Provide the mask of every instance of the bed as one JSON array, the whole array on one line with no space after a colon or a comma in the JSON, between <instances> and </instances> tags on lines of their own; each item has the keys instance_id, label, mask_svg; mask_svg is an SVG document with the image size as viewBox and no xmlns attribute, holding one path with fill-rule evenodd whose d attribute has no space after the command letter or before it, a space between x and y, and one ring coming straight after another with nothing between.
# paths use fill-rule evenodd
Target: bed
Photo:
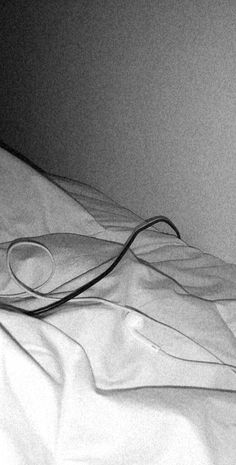
<instances>
[{"instance_id":1,"label":"bed","mask_svg":"<svg viewBox=\"0 0 236 465\"><path fill-rule=\"evenodd\" d=\"M44 305L62 298L101 274L117 256L133 230L144 220L95 189L80 182L42 172L5 149L0 150L0 193L1 197L0 250L0 456L2 465L65 465L69 464L114 465L236 465L236 267L185 243L168 225L163 233L161 222L141 232L112 272L78 296L45 315L38 317L29 314ZM22 309L22 313L11 311L10 306Z\"/></svg>"}]
</instances>

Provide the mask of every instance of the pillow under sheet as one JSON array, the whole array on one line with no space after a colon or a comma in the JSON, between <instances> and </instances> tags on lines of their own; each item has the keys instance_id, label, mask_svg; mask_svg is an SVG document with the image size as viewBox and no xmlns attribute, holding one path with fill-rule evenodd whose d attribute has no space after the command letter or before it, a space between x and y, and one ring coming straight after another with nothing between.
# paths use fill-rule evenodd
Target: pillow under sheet
<instances>
[{"instance_id":1,"label":"pillow under sheet","mask_svg":"<svg viewBox=\"0 0 236 465\"><path fill-rule=\"evenodd\" d=\"M5 150L0 147L0 191L1 211L0 234L0 242L6 242L20 237L35 236L52 233L63 232L91 235L93 236L103 230L102 226L93 218L80 203L58 186L51 182L44 176L22 161Z\"/></svg>"},{"instance_id":2,"label":"pillow under sheet","mask_svg":"<svg viewBox=\"0 0 236 465\"><path fill-rule=\"evenodd\" d=\"M109 266L121 250L121 245L91 237L77 234L63 233L60 233L31 238L33 242L18 244L12 251L10 257L11 268L18 279L33 289L37 289L42 286L41 292L46 293L57 289L61 292L68 292L73 290L78 286L84 284L94 277L97 276ZM17 294L23 291L10 276L7 266L7 250L10 243L2 243L0 246L0 291L1 295ZM34 242L41 244L47 248L49 253L43 248L34 245ZM51 277L53 263L50 257L49 252L53 258L55 270Z\"/></svg>"}]
</instances>

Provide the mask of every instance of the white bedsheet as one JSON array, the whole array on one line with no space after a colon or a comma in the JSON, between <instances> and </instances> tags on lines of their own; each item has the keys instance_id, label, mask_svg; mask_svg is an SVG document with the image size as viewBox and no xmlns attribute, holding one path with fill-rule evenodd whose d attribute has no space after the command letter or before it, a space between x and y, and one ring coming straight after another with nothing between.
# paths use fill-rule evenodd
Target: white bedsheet
<instances>
[{"instance_id":1,"label":"white bedsheet","mask_svg":"<svg viewBox=\"0 0 236 465\"><path fill-rule=\"evenodd\" d=\"M81 301L66 304L59 312L49 316L43 321L1 310L0 315L0 462L7 465L97 464L131 465L236 465L236 375L233 369L215 364L221 360L230 365L236 365L236 267L188 246L173 236L164 235L153 230L142 233L113 273L84 294ZM50 281L42 288L43 292L58 292L63 295L83 283L104 269L103 261L115 256L132 229L141 220L88 186L52 176L53 183L16 158L2 150L0 161L1 222L0 227L0 293L5 294L21 292L8 276L5 263L7 247L11 240L22 236L33 237L50 249L56 261L56 272ZM49 267L44 255L32 248L15 255L16 271L29 285L35 286L41 282ZM136 309L168 325L164 326L142 317L139 332L145 338L141 340L132 324ZM46 303L19 295L14 302L30 310ZM193 338L196 343L170 328L171 326ZM192 296L183 291L178 282L185 287Z\"/></svg>"}]
</instances>

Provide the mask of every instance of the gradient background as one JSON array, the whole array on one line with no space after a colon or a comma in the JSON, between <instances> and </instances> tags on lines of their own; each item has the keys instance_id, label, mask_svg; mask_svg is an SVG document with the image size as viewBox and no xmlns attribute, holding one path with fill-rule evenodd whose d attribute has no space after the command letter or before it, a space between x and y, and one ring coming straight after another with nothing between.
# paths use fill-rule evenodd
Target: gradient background
<instances>
[{"instance_id":1,"label":"gradient background","mask_svg":"<svg viewBox=\"0 0 236 465\"><path fill-rule=\"evenodd\" d=\"M65 0L38 1L10 0L1 3L0 138L49 172L74 178L95 186L144 217L160 214L168 216L176 223L185 241L236 264L236 0L139 0L133 1L109 0L99 1Z\"/></svg>"}]
</instances>

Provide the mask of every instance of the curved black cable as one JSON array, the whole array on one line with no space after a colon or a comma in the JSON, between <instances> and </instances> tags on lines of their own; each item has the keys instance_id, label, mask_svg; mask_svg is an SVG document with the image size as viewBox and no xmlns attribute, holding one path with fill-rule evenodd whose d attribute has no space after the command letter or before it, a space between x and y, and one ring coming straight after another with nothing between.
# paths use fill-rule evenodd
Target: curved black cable
<instances>
[{"instance_id":1,"label":"curved black cable","mask_svg":"<svg viewBox=\"0 0 236 465\"><path fill-rule=\"evenodd\" d=\"M164 216L158 216L156 217L150 218L140 225L135 228L130 236L124 245L121 251L108 268L99 275L83 285L71 292L67 295L61 299L47 305L34 310L28 310L9 304L2 302L0 302L1 309L2 308L13 312L26 314L29 316L39 318L48 314L53 310L64 304L69 301L83 293L110 274L118 264L121 260L132 244L139 233L148 228L160 222L164 222L168 224L175 232L178 238L180 239L180 234L177 228L172 221L168 218Z\"/></svg>"}]
</instances>

